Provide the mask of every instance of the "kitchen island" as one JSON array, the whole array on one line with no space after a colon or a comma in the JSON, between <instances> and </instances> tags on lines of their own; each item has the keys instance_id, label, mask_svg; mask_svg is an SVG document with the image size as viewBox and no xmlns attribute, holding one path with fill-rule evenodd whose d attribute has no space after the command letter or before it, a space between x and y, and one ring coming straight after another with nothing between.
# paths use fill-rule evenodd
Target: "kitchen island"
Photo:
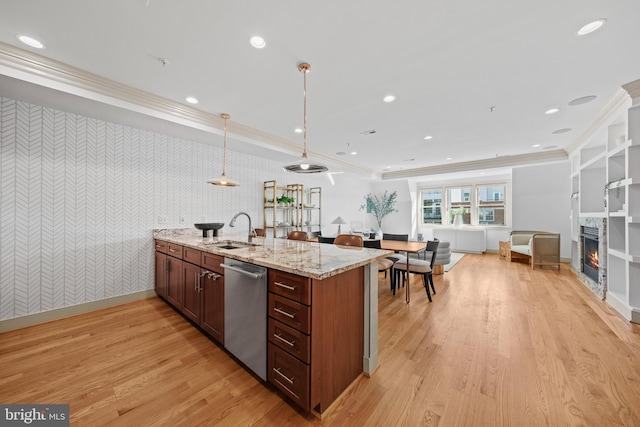
<instances>
[{"instance_id":1,"label":"kitchen island","mask_svg":"<svg viewBox=\"0 0 640 427\"><path fill-rule=\"evenodd\" d=\"M377 259L392 253L376 249L347 247L264 237L253 238L252 242L247 242L247 236L229 235L205 238L196 229L167 229L155 231L156 247L156 290L159 295L186 315L224 346L223 326L219 323L221 306L213 311L205 309L202 302L194 304L193 290L203 292L202 301L206 298L207 290L219 288L218 293L224 293L223 257L268 268L268 301L265 334L268 338L268 380L285 395L305 410L320 414L361 374L370 375L377 365ZM171 276L170 262L176 263L172 270L180 269L183 279L182 284L177 274L173 280L179 286L171 286L159 278ZM209 287L199 281L208 278L217 281ZM189 316L195 311L186 306L200 308L200 315Z\"/></svg>"}]
</instances>

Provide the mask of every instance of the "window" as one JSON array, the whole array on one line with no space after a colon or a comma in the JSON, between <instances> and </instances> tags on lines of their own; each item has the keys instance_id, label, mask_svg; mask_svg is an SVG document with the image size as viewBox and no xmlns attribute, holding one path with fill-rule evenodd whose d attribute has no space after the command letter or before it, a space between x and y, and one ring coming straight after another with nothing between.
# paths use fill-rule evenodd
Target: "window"
<instances>
[{"instance_id":1,"label":"window","mask_svg":"<svg viewBox=\"0 0 640 427\"><path fill-rule=\"evenodd\" d=\"M422 222L425 224L442 224L442 214L441 210L442 204L442 189L422 190L422 204L421 208L422 212Z\"/></svg>"},{"instance_id":2,"label":"window","mask_svg":"<svg viewBox=\"0 0 640 427\"><path fill-rule=\"evenodd\" d=\"M471 224L471 201L472 187L458 187L456 188L451 188L447 189L447 198L448 202L447 207L448 224L452 224L453 220L456 215L461 215L464 224Z\"/></svg>"},{"instance_id":3,"label":"window","mask_svg":"<svg viewBox=\"0 0 640 427\"><path fill-rule=\"evenodd\" d=\"M460 215L464 224L479 225L493 225L502 226L506 225L507 207L505 196L507 189L507 183L493 183L489 184L474 184L446 187L420 189L420 200L419 213L421 217L421 224L438 224L447 225L452 224L456 215Z\"/></svg>"},{"instance_id":4,"label":"window","mask_svg":"<svg viewBox=\"0 0 640 427\"><path fill-rule=\"evenodd\" d=\"M478 196L478 224L505 225L505 200L504 196L505 192L505 185L488 185L486 186L477 186Z\"/></svg>"}]
</instances>

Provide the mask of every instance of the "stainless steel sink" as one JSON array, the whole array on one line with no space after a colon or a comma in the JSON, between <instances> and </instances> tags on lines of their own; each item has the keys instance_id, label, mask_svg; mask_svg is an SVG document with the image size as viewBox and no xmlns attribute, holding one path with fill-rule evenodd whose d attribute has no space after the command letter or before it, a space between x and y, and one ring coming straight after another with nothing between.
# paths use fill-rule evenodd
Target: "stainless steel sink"
<instances>
[{"instance_id":1,"label":"stainless steel sink","mask_svg":"<svg viewBox=\"0 0 640 427\"><path fill-rule=\"evenodd\" d=\"M259 246L258 244L243 242L226 241L224 242L219 242L208 244L206 244L220 249L232 250L235 249L249 248Z\"/></svg>"}]
</instances>

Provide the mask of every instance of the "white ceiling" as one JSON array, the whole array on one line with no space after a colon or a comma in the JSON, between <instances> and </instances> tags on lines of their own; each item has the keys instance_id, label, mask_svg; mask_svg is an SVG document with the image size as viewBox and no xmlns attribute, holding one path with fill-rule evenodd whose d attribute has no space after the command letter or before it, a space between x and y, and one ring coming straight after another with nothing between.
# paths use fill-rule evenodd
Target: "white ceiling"
<instances>
[{"instance_id":1,"label":"white ceiling","mask_svg":"<svg viewBox=\"0 0 640 427\"><path fill-rule=\"evenodd\" d=\"M621 85L640 78L640 56L635 45L640 38L640 0L575 0L549 1L499 0L417 1L399 0L321 1L281 0L204 1L186 0L3 0L0 9L0 42L24 49L135 88L184 104L188 95L199 98L198 109L212 114L231 113L231 120L267 135L252 142L263 148L272 138L292 141L302 152L302 136L292 130L303 125L302 76L296 65L304 60L313 66L307 78L308 149L381 173L389 166L394 171L534 154L573 146L592 121L620 89ZM607 24L599 31L579 38L575 33L583 25L597 18L607 18ZM41 40L47 48L40 51L23 46L15 35L24 34ZM266 39L267 47L258 51L248 44L249 36L258 34ZM594 102L568 107L569 100L590 95L598 96ZM394 94L398 100L388 104L381 101L386 94ZM357 155L336 156L335 152L357 150ZM561 108L556 115L543 114L551 107ZM571 128L570 132L553 135L554 129ZM376 129L375 135L361 136L361 131ZM170 61L164 67L157 58Z\"/></svg>"}]
</instances>

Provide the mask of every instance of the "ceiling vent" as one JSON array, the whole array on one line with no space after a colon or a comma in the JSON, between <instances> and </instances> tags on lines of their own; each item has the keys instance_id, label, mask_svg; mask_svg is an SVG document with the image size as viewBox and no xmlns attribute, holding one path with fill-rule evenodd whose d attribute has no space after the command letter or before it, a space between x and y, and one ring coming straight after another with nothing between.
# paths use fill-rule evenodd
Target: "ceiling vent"
<instances>
[{"instance_id":1,"label":"ceiling vent","mask_svg":"<svg viewBox=\"0 0 640 427\"><path fill-rule=\"evenodd\" d=\"M376 130L374 129L370 130L368 130L360 133L360 135L365 136L371 135L376 133Z\"/></svg>"}]
</instances>

